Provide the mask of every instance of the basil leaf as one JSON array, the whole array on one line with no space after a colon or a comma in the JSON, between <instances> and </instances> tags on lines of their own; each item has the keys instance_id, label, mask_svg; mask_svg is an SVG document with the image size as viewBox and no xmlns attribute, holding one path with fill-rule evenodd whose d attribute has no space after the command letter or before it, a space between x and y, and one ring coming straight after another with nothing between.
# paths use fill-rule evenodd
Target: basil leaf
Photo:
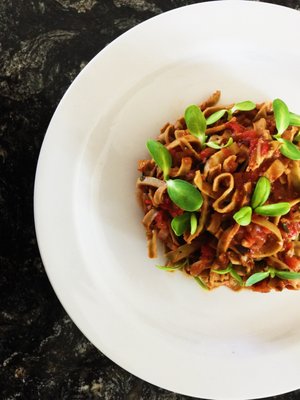
<instances>
[{"instance_id":1,"label":"basil leaf","mask_svg":"<svg viewBox=\"0 0 300 400\"><path fill-rule=\"evenodd\" d=\"M233 141L232 137L230 137L227 142L226 144L222 145L220 145L214 142L206 142L206 146L207 146L214 149L220 149L228 147L233 143Z\"/></svg>"},{"instance_id":2,"label":"basil leaf","mask_svg":"<svg viewBox=\"0 0 300 400\"><path fill-rule=\"evenodd\" d=\"M171 155L166 147L161 143L154 140L148 140L146 145L150 154L156 163L161 169L162 170L164 175L164 179L166 180L168 179L168 175L172 164L172 159Z\"/></svg>"},{"instance_id":3,"label":"basil leaf","mask_svg":"<svg viewBox=\"0 0 300 400\"><path fill-rule=\"evenodd\" d=\"M197 217L195 213L191 213L193 214L190 214L190 232L192 235L195 234L196 230L197 230L198 222Z\"/></svg>"},{"instance_id":4,"label":"basil leaf","mask_svg":"<svg viewBox=\"0 0 300 400\"><path fill-rule=\"evenodd\" d=\"M206 124L209 125L213 124L222 118L227 111L226 109L221 109L210 115L206 120Z\"/></svg>"},{"instance_id":5,"label":"basil leaf","mask_svg":"<svg viewBox=\"0 0 300 400\"><path fill-rule=\"evenodd\" d=\"M252 110L256 108L256 104L254 102L250 101L245 101L237 103L231 108L231 112L234 113L236 111L248 111Z\"/></svg>"},{"instance_id":6,"label":"basil leaf","mask_svg":"<svg viewBox=\"0 0 300 400\"><path fill-rule=\"evenodd\" d=\"M203 201L202 195L198 189L188 182L183 180L177 179L172 180L167 180L167 191L171 199L177 206L186 211L195 211L199 210L202 205Z\"/></svg>"},{"instance_id":7,"label":"basil leaf","mask_svg":"<svg viewBox=\"0 0 300 400\"><path fill-rule=\"evenodd\" d=\"M288 127L290 123L290 114L287 105L280 99L275 99L273 102L273 109L275 120L277 130L279 135L281 135Z\"/></svg>"},{"instance_id":8,"label":"basil leaf","mask_svg":"<svg viewBox=\"0 0 300 400\"><path fill-rule=\"evenodd\" d=\"M240 285L241 286L245 285L244 284L242 277L233 269L230 272L230 274Z\"/></svg>"},{"instance_id":9,"label":"basil leaf","mask_svg":"<svg viewBox=\"0 0 300 400\"><path fill-rule=\"evenodd\" d=\"M286 157L293 160L300 160L300 149L294 144L291 141L281 138L279 140L282 144L280 148L280 152Z\"/></svg>"},{"instance_id":10,"label":"basil leaf","mask_svg":"<svg viewBox=\"0 0 300 400\"><path fill-rule=\"evenodd\" d=\"M184 116L187 127L191 134L199 139L202 144L204 144L206 139L205 133L206 129L206 120L202 112L198 106L194 105L190 105L185 111L185 115Z\"/></svg>"},{"instance_id":11,"label":"basil leaf","mask_svg":"<svg viewBox=\"0 0 300 400\"><path fill-rule=\"evenodd\" d=\"M289 112L289 114L290 120L289 125L296 126L300 126L300 115L294 114L296 113Z\"/></svg>"},{"instance_id":12,"label":"basil leaf","mask_svg":"<svg viewBox=\"0 0 300 400\"><path fill-rule=\"evenodd\" d=\"M184 267L184 263L180 263L182 264L176 264L173 266L166 266L156 265L156 268L161 269L159 270L172 271L179 270L183 268Z\"/></svg>"},{"instance_id":13,"label":"basil leaf","mask_svg":"<svg viewBox=\"0 0 300 400\"><path fill-rule=\"evenodd\" d=\"M270 194L271 186L270 181L265 177L260 177L257 182L252 196L251 203L252 208L254 209L259 206L263 205L267 200Z\"/></svg>"},{"instance_id":14,"label":"basil leaf","mask_svg":"<svg viewBox=\"0 0 300 400\"><path fill-rule=\"evenodd\" d=\"M264 272L261 272L255 273L248 278L245 283L245 286L248 287L253 285L265 279L269 276L270 272L268 271Z\"/></svg>"},{"instance_id":15,"label":"basil leaf","mask_svg":"<svg viewBox=\"0 0 300 400\"><path fill-rule=\"evenodd\" d=\"M181 236L187 229L189 225L190 221L190 214L186 212L181 215L174 217L171 222L171 227L174 232L176 235L177 236Z\"/></svg>"},{"instance_id":16,"label":"basil leaf","mask_svg":"<svg viewBox=\"0 0 300 400\"><path fill-rule=\"evenodd\" d=\"M251 207L247 206L245 207L243 207L237 212L233 215L234 220L240 225L243 226L249 225L251 223L252 211Z\"/></svg>"},{"instance_id":17,"label":"basil leaf","mask_svg":"<svg viewBox=\"0 0 300 400\"><path fill-rule=\"evenodd\" d=\"M300 279L300 273L298 272L287 271L275 270L275 274L278 278L290 280L296 279Z\"/></svg>"},{"instance_id":18,"label":"basil leaf","mask_svg":"<svg viewBox=\"0 0 300 400\"><path fill-rule=\"evenodd\" d=\"M258 207L255 209L255 213L260 215L276 217L277 216L281 216L286 214L290 211L291 205L287 202L280 202L282 203L270 204Z\"/></svg>"},{"instance_id":19,"label":"basil leaf","mask_svg":"<svg viewBox=\"0 0 300 400\"><path fill-rule=\"evenodd\" d=\"M212 272L214 272L218 274L222 274L220 275L228 273L232 270L232 265L233 264L229 263L228 267L224 269L219 270L213 269L212 268Z\"/></svg>"},{"instance_id":20,"label":"basil leaf","mask_svg":"<svg viewBox=\"0 0 300 400\"><path fill-rule=\"evenodd\" d=\"M202 289L206 290L210 290L209 289L207 286L200 277L196 276L195 278L194 276L195 281L200 285Z\"/></svg>"}]
</instances>

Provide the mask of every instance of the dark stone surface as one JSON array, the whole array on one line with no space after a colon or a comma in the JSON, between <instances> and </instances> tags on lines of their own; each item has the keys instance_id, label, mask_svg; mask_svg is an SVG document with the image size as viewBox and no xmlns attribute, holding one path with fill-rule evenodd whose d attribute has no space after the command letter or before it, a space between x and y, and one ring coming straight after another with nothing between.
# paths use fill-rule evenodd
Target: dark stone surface
<instances>
[{"instance_id":1,"label":"dark stone surface","mask_svg":"<svg viewBox=\"0 0 300 400\"><path fill-rule=\"evenodd\" d=\"M46 276L40 257L35 236L33 216L33 188L35 172L40 147L50 119L59 101L67 88L86 63L106 45L122 33L140 22L164 11L196 2L179 0L17 0L0 0L0 225L0 263L1 267L0 286L0 398L5 400L26 399L80 399L181 400L188 398L152 386L129 374L104 356L82 335L67 315L57 299ZM279 400L295 400L300 398L300 390L289 394L273 397ZM300 8L300 1L272 1L295 8Z\"/></svg>"}]
</instances>

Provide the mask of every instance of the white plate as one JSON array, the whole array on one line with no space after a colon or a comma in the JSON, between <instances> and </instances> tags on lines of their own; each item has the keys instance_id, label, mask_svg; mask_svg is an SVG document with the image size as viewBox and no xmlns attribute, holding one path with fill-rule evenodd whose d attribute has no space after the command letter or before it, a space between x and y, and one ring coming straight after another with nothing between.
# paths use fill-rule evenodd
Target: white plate
<instances>
[{"instance_id":1,"label":"white plate","mask_svg":"<svg viewBox=\"0 0 300 400\"><path fill-rule=\"evenodd\" d=\"M156 262L147 258L145 236L141 221L142 214L135 201L136 161L146 156L145 139L156 137L163 123L175 120L190 103L201 101L216 89L222 89L224 103L248 99L259 101L279 97L285 100L293 111L300 112L299 82L300 60L299 48L300 38L300 13L287 8L252 2L227 1L203 3L174 10L149 20L121 36L94 58L73 83L58 107L47 132L38 163L35 191L35 214L38 242L48 275L59 298L72 319L93 344L123 368L151 383L179 393L213 399L239 400L273 395L297 389L300 383L300 292L262 294L247 292L235 293L227 289L219 289L206 294L193 280L180 273L167 273L154 268Z\"/></svg>"}]
</instances>

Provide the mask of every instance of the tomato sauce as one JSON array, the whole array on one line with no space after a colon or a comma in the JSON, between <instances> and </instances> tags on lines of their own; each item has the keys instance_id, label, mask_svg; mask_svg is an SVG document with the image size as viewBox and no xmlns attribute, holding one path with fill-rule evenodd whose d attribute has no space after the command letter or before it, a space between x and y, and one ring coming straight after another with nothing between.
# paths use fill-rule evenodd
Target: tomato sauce
<instances>
[{"instance_id":1,"label":"tomato sauce","mask_svg":"<svg viewBox=\"0 0 300 400\"><path fill-rule=\"evenodd\" d=\"M160 208L169 212L169 214L173 217L183 214L184 211L180 208L174 204L168 196L165 196L163 201L160 205Z\"/></svg>"},{"instance_id":2,"label":"tomato sauce","mask_svg":"<svg viewBox=\"0 0 300 400\"><path fill-rule=\"evenodd\" d=\"M263 246L269 238L270 234L269 230L261 226L252 223L244 227L241 226L236 236L237 242L242 244L245 247L249 248L251 253L257 253Z\"/></svg>"},{"instance_id":3,"label":"tomato sauce","mask_svg":"<svg viewBox=\"0 0 300 400\"><path fill-rule=\"evenodd\" d=\"M289 267L292 271L294 271L298 272L300 269L300 259L297 257L291 257L285 256L284 261Z\"/></svg>"}]
</instances>

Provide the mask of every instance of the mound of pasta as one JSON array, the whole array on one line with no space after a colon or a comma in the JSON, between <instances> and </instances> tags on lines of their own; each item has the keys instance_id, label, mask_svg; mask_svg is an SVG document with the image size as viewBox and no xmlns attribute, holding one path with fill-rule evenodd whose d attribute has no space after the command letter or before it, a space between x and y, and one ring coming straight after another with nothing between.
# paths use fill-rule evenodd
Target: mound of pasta
<instances>
[{"instance_id":1,"label":"mound of pasta","mask_svg":"<svg viewBox=\"0 0 300 400\"><path fill-rule=\"evenodd\" d=\"M148 140L147 147L151 157L138 162L139 177L136 184L138 198L144 213L143 222L146 232L149 258L157 258L157 239L164 243L166 263L157 268L169 271L181 270L190 275L205 289L209 290L223 285L235 290L245 288L265 293L271 290L300 289L300 132L300 116L290 111L285 103L279 99L259 104L246 101L219 107L220 92L218 91L200 105L189 105L183 115L174 124L166 123L155 140Z\"/></svg>"}]
</instances>

